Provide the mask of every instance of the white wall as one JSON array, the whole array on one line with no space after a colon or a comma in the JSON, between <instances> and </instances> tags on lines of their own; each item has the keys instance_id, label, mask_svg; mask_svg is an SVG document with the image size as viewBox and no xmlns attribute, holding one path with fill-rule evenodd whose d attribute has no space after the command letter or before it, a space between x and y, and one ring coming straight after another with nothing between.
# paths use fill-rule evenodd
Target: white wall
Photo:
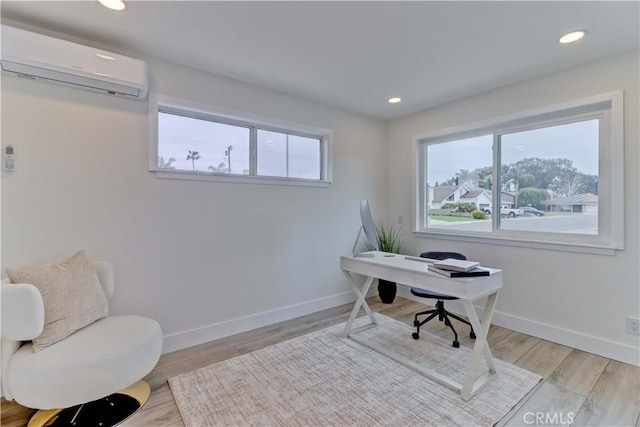
<instances>
[{"instance_id":1,"label":"white wall","mask_svg":"<svg viewBox=\"0 0 640 427\"><path fill-rule=\"evenodd\" d=\"M117 289L111 305L111 313L135 313L156 318L164 328L166 351L318 310L353 300L352 292L339 268L339 255L350 251L359 226L359 199L369 198L378 216L386 212L386 146L384 122L158 60L148 58L152 89L162 94L295 123L333 129L333 184L326 188L163 180L147 171L148 145L148 104L12 77L2 77L2 145L15 145L17 156L17 169L14 173L2 172L2 268L62 261L84 247L92 258L114 262Z\"/></svg>"},{"instance_id":2,"label":"white wall","mask_svg":"<svg viewBox=\"0 0 640 427\"><path fill-rule=\"evenodd\" d=\"M638 337L625 332L625 319L628 314L639 318L639 235L640 158L638 125L639 57L635 52L577 68L559 72L427 110L410 116L391 121L388 126L389 200L390 215L411 218L413 136L547 106L623 89L625 98L625 190L625 250L617 252L615 256L601 256L494 245L486 245L413 237L409 237L416 253L428 250L451 250L465 253L471 259L478 260L487 265L504 268L505 286L498 299L496 323L518 330L583 349L638 364Z\"/></svg>"},{"instance_id":3,"label":"white wall","mask_svg":"<svg viewBox=\"0 0 640 427\"><path fill-rule=\"evenodd\" d=\"M93 258L113 261L116 269L117 289L112 305L113 313L137 313L158 319L166 334L166 351L325 308L354 299L339 268L338 255L349 252L359 225L358 200L368 197L377 216L403 217L406 225L411 219L412 141L414 135L620 89L625 90L625 215L626 249L611 257L417 238L405 232L415 253L436 249L460 251L488 265L505 268L506 285L499 298L495 321L505 326L626 361L638 362L638 338L625 333L625 316L639 316L639 230L638 57L635 53L550 75L452 103L386 123L239 82L149 58L152 88L162 94L273 118L333 130L334 183L328 188L159 180L147 170L148 104L11 77L3 77L1 103L2 145L13 144L17 150L18 169L13 173L2 172L1 240L3 268L61 261L84 247Z\"/></svg>"}]
</instances>

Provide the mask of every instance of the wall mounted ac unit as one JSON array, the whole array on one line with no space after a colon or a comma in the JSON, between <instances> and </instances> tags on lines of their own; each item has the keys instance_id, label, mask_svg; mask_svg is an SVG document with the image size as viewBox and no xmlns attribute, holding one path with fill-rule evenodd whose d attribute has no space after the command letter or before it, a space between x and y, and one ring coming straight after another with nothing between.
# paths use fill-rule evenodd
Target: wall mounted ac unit
<instances>
[{"instance_id":1,"label":"wall mounted ac unit","mask_svg":"<svg viewBox=\"0 0 640 427\"><path fill-rule=\"evenodd\" d=\"M107 94L142 100L146 97L148 88L146 62L102 50L3 25L1 29L2 33L1 66L2 70L19 76L72 86L81 89L95 91Z\"/></svg>"}]
</instances>

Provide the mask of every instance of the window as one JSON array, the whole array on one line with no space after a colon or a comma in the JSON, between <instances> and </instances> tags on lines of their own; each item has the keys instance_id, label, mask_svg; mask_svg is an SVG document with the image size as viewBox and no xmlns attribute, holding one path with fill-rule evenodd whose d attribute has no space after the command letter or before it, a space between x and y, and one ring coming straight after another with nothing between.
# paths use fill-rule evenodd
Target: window
<instances>
[{"instance_id":1,"label":"window","mask_svg":"<svg viewBox=\"0 0 640 427\"><path fill-rule=\"evenodd\" d=\"M249 174L250 154L250 127L240 126L160 111L158 115L158 169L174 170L198 172L211 172L229 174Z\"/></svg>"},{"instance_id":2,"label":"window","mask_svg":"<svg viewBox=\"0 0 640 427\"><path fill-rule=\"evenodd\" d=\"M418 158L416 232L463 240L603 253L623 248L622 93L613 93L574 103L455 129L436 135L416 138Z\"/></svg>"},{"instance_id":3,"label":"window","mask_svg":"<svg viewBox=\"0 0 640 427\"><path fill-rule=\"evenodd\" d=\"M330 131L290 124L270 123L266 120L251 120L191 107L176 106L174 102L164 102L160 100L157 104L157 112L151 126L150 170L155 171L159 178L210 180L298 185L324 186L330 184L329 144Z\"/></svg>"},{"instance_id":4,"label":"window","mask_svg":"<svg viewBox=\"0 0 640 427\"><path fill-rule=\"evenodd\" d=\"M279 132L258 129L257 138L258 152L257 156L258 164L258 175L321 180L321 139L317 138L300 136Z\"/></svg>"}]
</instances>

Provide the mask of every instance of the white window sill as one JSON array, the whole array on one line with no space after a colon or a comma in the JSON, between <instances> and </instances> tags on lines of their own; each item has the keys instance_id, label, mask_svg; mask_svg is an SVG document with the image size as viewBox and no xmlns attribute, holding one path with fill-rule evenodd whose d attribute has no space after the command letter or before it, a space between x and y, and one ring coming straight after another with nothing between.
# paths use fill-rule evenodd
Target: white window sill
<instances>
[{"instance_id":1,"label":"white window sill","mask_svg":"<svg viewBox=\"0 0 640 427\"><path fill-rule=\"evenodd\" d=\"M486 236L459 234L441 233L433 231L414 231L413 233L416 237L445 240L458 241L485 244L517 247L579 253L613 256L618 251L623 249L594 244L588 244L561 242L552 242L535 240L535 239L505 237L501 236Z\"/></svg>"},{"instance_id":2,"label":"white window sill","mask_svg":"<svg viewBox=\"0 0 640 427\"><path fill-rule=\"evenodd\" d=\"M270 177L239 175L230 175L201 172L179 171L160 170L154 171L157 179L189 180L194 181L221 182L230 183L259 184L293 186L316 187L329 187L331 181L324 181L293 178Z\"/></svg>"}]
</instances>

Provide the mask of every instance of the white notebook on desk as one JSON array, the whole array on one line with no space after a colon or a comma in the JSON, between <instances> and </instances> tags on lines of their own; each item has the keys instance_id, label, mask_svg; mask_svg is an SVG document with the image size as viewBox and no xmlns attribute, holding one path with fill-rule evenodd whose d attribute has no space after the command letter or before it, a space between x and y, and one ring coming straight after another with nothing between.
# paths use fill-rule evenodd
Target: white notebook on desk
<instances>
[{"instance_id":1,"label":"white notebook on desk","mask_svg":"<svg viewBox=\"0 0 640 427\"><path fill-rule=\"evenodd\" d=\"M465 260L461 260L452 258L447 258L449 259L435 261L433 264L436 267L441 269L465 272L469 271L479 266L481 264L478 262Z\"/></svg>"}]
</instances>

